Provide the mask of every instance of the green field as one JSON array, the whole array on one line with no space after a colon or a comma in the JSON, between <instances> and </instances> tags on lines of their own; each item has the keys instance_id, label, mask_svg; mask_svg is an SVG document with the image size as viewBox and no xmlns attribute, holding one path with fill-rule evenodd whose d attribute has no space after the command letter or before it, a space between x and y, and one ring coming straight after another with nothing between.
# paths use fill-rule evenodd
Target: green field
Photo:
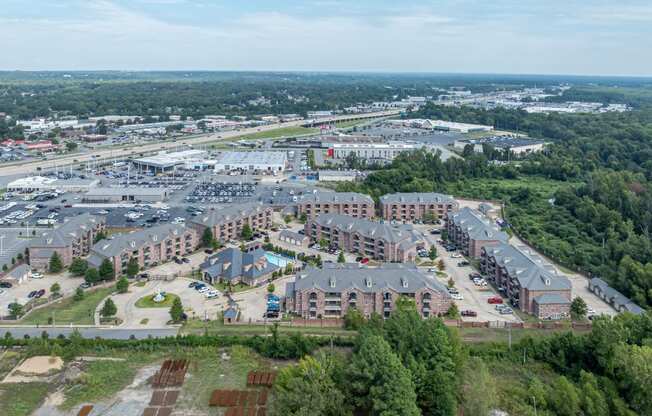
<instances>
[{"instance_id":1,"label":"green field","mask_svg":"<svg viewBox=\"0 0 652 416\"><path fill-rule=\"evenodd\" d=\"M26 416L32 414L44 399L47 394L48 388L48 383L22 383L0 384L0 414L4 416Z\"/></svg>"},{"instance_id":2,"label":"green field","mask_svg":"<svg viewBox=\"0 0 652 416\"><path fill-rule=\"evenodd\" d=\"M166 293L165 298L162 302L158 302L158 303L153 300L154 295L148 295L137 300L135 306L139 308L167 308L171 307L175 299L179 298L176 294Z\"/></svg>"},{"instance_id":3,"label":"green field","mask_svg":"<svg viewBox=\"0 0 652 416\"><path fill-rule=\"evenodd\" d=\"M301 127L287 127L253 133L235 137L229 140L254 140L269 139L302 135L313 134L318 133L319 129L315 128L311 128Z\"/></svg>"},{"instance_id":4,"label":"green field","mask_svg":"<svg viewBox=\"0 0 652 416\"><path fill-rule=\"evenodd\" d=\"M187 321L181 329L181 333L188 334L202 334L206 332L211 335L265 335L270 333L270 327L262 325L248 325L244 324L232 325L225 325L220 321L212 321L206 322L196 319L192 319ZM335 327L303 326L289 326L279 325L279 333L291 334L294 333L300 333L305 335L340 336L354 336L357 332Z\"/></svg>"},{"instance_id":5,"label":"green field","mask_svg":"<svg viewBox=\"0 0 652 416\"><path fill-rule=\"evenodd\" d=\"M19 323L28 324L39 324L43 325L48 324L48 319L54 317L54 320L57 325L71 324L90 325L94 324L94 313L100 302L114 291L113 287L102 288L92 291L86 291L83 299L79 301L75 301L72 297L67 298L48 306L33 311L23 318Z\"/></svg>"}]
</instances>

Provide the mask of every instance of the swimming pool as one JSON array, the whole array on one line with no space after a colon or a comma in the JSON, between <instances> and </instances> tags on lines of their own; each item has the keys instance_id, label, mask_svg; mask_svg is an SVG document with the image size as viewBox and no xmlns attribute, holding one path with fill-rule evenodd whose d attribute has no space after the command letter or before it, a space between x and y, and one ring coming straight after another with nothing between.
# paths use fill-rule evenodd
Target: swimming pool
<instances>
[{"instance_id":1,"label":"swimming pool","mask_svg":"<svg viewBox=\"0 0 652 416\"><path fill-rule=\"evenodd\" d=\"M291 263L292 259L270 252L266 252L265 256L266 256L268 262L282 268L286 267L288 263Z\"/></svg>"}]
</instances>

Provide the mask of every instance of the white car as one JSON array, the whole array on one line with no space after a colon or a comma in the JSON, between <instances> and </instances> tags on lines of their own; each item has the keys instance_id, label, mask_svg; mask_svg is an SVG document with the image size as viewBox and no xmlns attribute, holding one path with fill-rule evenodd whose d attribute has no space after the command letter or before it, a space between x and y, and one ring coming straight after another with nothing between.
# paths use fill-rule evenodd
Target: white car
<instances>
[{"instance_id":1,"label":"white car","mask_svg":"<svg viewBox=\"0 0 652 416\"><path fill-rule=\"evenodd\" d=\"M44 276L40 273L32 273L31 276L31 278L36 279L42 279Z\"/></svg>"},{"instance_id":2,"label":"white car","mask_svg":"<svg viewBox=\"0 0 652 416\"><path fill-rule=\"evenodd\" d=\"M210 299L219 297L220 294L219 291L215 290L210 290L204 294L207 299Z\"/></svg>"},{"instance_id":3,"label":"white car","mask_svg":"<svg viewBox=\"0 0 652 416\"><path fill-rule=\"evenodd\" d=\"M458 293L450 293L451 297L455 300L463 300L464 298L462 294Z\"/></svg>"},{"instance_id":4,"label":"white car","mask_svg":"<svg viewBox=\"0 0 652 416\"><path fill-rule=\"evenodd\" d=\"M205 286L205 287L200 288L198 291L198 292L204 294L202 293L206 293L212 290L213 289L209 289L211 288Z\"/></svg>"},{"instance_id":5,"label":"white car","mask_svg":"<svg viewBox=\"0 0 652 416\"><path fill-rule=\"evenodd\" d=\"M453 258L460 258L464 257L462 255L458 253L455 253L450 256Z\"/></svg>"}]
</instances>

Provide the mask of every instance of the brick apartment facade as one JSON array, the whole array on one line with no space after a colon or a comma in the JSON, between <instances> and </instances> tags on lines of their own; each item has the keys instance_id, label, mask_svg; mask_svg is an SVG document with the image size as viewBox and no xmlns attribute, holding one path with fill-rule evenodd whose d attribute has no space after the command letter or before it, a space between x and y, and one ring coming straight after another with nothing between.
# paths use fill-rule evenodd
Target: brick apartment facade
<instances>
[{"instance_id":1,"label":"brick apartment facade","mask_svg":"<svg viewBox=\"0 0 652 416\"><path fill-rule=\"evenodd\" d=\"M421 247L426 248L427 242L423 235L407 225L393 226L389 224L375 222L364 219L357 219L345 215L331 214L322 214L314 219L307 221L305 225L305 234L314 243L318 243L323 239L331 246L335 246L344 251L357 254L377 260L391 262L413 262L417 257L417 249Z\"/></svg>"},{"instance_id":2,"label":"brick apartment facade","mask_svg":"<svg viewBox=\"0 0 652 416\"><path fill-rule=\"evenodd\" d=\"M444 219L448 212L455 212L459 210L459 205L452 196L436 193L396 193L382 196L380 200L381 217L386 220L391 221L409 222L422 221L425 219Z\"/></svg>"},{"instance_id":3,"label":"brick apartment facade","mask_svg":"<svg viewBox=\"0 0 652 416\"><path fill-rule=\"evenodd\" d=\"M104 259L109 259L113 265L116 277L126 274L127 264L131 258L136 258L141 270L172 260L176 256L181 257L192 253L199 247L200 237L195 229L178 224L166 224L134 232L114 235L110 238L100 241L93 246L88 259L89 267L99 268Z\"/></svg>"},{"instance_id":4,"label":"brick apartment facade","mask_svg":"<svg viewBox=\"0 0 652 416\"><path fill-rule=\"evenodd\" d=\"M306 214L307 218L314 219L317 215L332 213L346 215L356 218L373 218L375 215L375 205L373 200L370 196L358 193L346 192L327 192L315 191L313 193L301 196L297 202L297 215Z\"/></svg>"},{"instance_id":5,"label":"brick apartment facade","mask_svg":"<svg viewBox=\"0 0 652 416\"><path fill-rule=\"evenodd\" d=\"M70 266L74 257L84 257L88 255L93 244L96 236L105 229L105 218L86 213L78 216L67 219L63 224L56 229L44 232L42 236L30 243L29 249L29 263L32 269L42 271L48 269L50 260L54 252L58 253L65 267Z\"/></svg>"},{"instance_id":6,"label":"brick apartment facade","mask_svg":"<svg viewBox=\"0 0 652 416\"><path fill-rule=\"evenodd\" d=\"M507 297L512 305L527 313L532 314L542 319L558 319L568 316L570 308L572 286L569 279L555 270L553 266L548 263L527 247L517 247L502 243L497 245L483 247L480 262L481 273L498 288L501 293Z\"/></svg>"},{"instance_id":7,"label":"brick apartment facade","mask_svg":"<svg viewBox=\"0 0 652 416\"><path fill-rule=\"evenodd\" d=\"M448 212L446 224L448 236L448 241L454 244L465 255L470 257L477 258L481 256L482 247L487 246L491 246L507 242L509 238L507 234L500 230L487 218L477 211L466 207L456 212Z\"/></svg>"},{"instance_id":8,"label":"brick apartment facade","mask_svg":"<svg viewBox=\"0 0 652 416\"><path fill-rule=\"evenodd\" d=\"M208 226L211 230L215 239L223 243L232 240L236 240L240 239L242 231L244 225L248 223L253 232L271 228L272 224L272 208L258 203L245 203L232 206L222 209L215 209L213 208L197 217L195 217L189 221L189 226L197 231L200 237Z\"/></svg>"},{"instance_id":9,"label":"brick apartment facade","mask_svg":"<svg viewBox=\"0 0 652 416\"><path fill-rule=\"evenodd\" d=\"M377 268L368 268L353 264L333 264L325 263L323 269L309 268L297 274L295 282L287 284L286 309L306 319L333 318L342 318L350 308L357 308L366 318L375 313L386 318L390 316L399 297L404 296L414 299L418 311L423 318L441 315L447 312L452 303L449 293L441 283L423 274L413 265L386 263Z\"/></svg>"}]
</instances>

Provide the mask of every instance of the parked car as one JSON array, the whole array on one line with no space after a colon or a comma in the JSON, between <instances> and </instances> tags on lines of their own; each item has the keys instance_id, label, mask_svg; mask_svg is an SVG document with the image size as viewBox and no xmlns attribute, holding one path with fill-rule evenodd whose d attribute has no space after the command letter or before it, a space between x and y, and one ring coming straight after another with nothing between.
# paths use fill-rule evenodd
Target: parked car
<instances>
[{"instance_id":1,"label":"parked car","mask_svg":"<svg viewBox=\"0 0 652 416\"><path fill-rule=\"evenodd\" d=\"M174 258L174 262L177 264L183 264L183 261L182 260L178 258Z\"/></svg>"},{"instance_id":2,"label":"parked car","mask_svg":"<svg viewBox=\"0 0 652 416\"><path fill-rule=\"evenodd\" d=\"M37 298L43 297L42 296L46 293L45 289L40 289L42 290L37 291L34 297Z\"/></svg>"},{"instance_id":3,"label":"parked car","mask_svg":"<svg viewBox=\"0 0 652 416\"><path fill-rule=\"evenodd\" d=\"M470 310L465 310L461 312L461 316L468 317L477 317L477 312Z\"/></svg>"},{"instance_id":4,"label":"parked car","mask_svg":"<svg viewBox=\"0 0 652 416\"><path fill-rule=\"evenodd\" d=\"M220 295L220 292L216 290L210 290L204 293L204 294L207 299L211 299L216 298Z\"/></svg>"},{"instance_id":5,"label":"parked car","mask_svg":"<svg viewBox=\"0 0 652 416\"><path fill-rule=\"evenodd\" d=\"M86 289L91 287L91 285L87 282L85 282L83 283L79 286L81 289Z\"/></svg>"},{"instance_id":6,"label":"parked car","mask_svg":"<svg viewBox=\"0 0 652 416\"><path fill-rule=\"evenodd\" d=\"M211 249L206 249L203 251L207 254L209 254L209 255L214 253L215 252Z\"/></svg>"},{"instance_id":7,"label":"parked car","mask_svg":"<svg viewBox=\"0 0 652 416\"><path fill-rule=\"evenodd\" d=\"M463 267L468 266L471 264L468 261L464 260L465 261L461 261L457 263L458 267Z\"/></svg>"},{"instance_id":8,"label":"parked car","mask_svg":"<svg viewBox=\"0 0 652 416\"><path fill-rule=\"evenodd\" d=\"M40 273L31 273L31 278L36 279L42 279L44 276Z\"/></svg>"},{"instance_id":9,"label":"parked car","mask_svg":"<svg viewBox=\"0 0 652 416\"><path fill-rule=\"evenodd\" d=\"M367 257L363 258L360 261L361 264L365 264L369 263L369 258L365 258Z\"/></svg>"},{"instance_id":10,"label":"parked car","mask_svg":"<svg viewBox=\"0 0 652 416\"><path fill-rule=\"evenodd\" d=\"M476 279L477 278L482 278L482 277L479 273L475 272L473 272L469 274L469 279L472 280Z\"/></svg>"},{"instance_id":11,"label":"parked car","mask_svg":"<svg viewBox=\"0 0 652 416\"><path fill-rule=\"evenodd\" d=\"M31 291L28 295L27 297L30 298L34 298L38 292L36 291Z\"/></svg>"},{"instance_id":12,"label":"parked car","mask_svg":"<svg viewBox=\"0 0 652 416\"><path fill-rule=\"evenodd\" d=\"M457 292L455 293L451 293L451 297L456 300L462 300L464 299L463 295Z\"/></svg>"},{"instance_id":13,"label":"parked car","mask_svg":"<svg viewBox=\"0 0 652 416\"><path fill-rule=\"evenodd\" d=\"M491 297L487 300L489 304L503 304L503 299L499 297L493 296L495 297Z\"/></svg>"},{"instance_id":14,"label":"parked car","mask_svg":"<svg viewBox=\"0 0 652 416\"><path fill-rule=\"evenodd\" d=\"M462 255L458 253L455 253L450 256L453 258L460 258L464 257Z\"/></svg>"},{"instance_id":15,"label":"parked car","mask_svg":"<svg viewBox=\"0 0 652 416\"><path fill-rule=\"evenodd\" d=\"M513 312L512 308L508 307L504 307L499 310L500 315L501 314L513 314Z\"/></svg>"},{"instance_id":16,"label":"parked car","mask_svg":"<svg viewBox=\"0 0 652 416\"><path fill-rule=\"evenodd\" d=\"M187 263L186 264L190 263L190 259L189 259L185 257L181 259L183 263Z\"/></svg>"},{"instance_id":17,"label":"parked car","mask_svg":"<svg viewBox=\"0 0 652 416\"><path fill-rule=\"evenodd\" d=\"M197 285L201 283L200 282L194 281L189 283L188 288L193 288L197 286Z\"/></svg>"},{"instance_id":18,"label":"parked car","mask_svg":"<svg viewBox=\"0 0 652 416\"><path fill-rule=\"evenodd\" d=\"M199 289L198 288L198 292L203 294L204 293L208 292L212 289L210 289L206 286L204 286Z\"/></svg>"},{"instance_id":19,"label":"parked car","mask_svg":"<svg viewBox=\"0 0 652 416\"><path fill-rule=\"evenodd\" d=\"M11 288L13 286L12 283L8 282L3 282L5 281L1 282L0 283L0 288Z\"/></svg>"}]
</instances>

